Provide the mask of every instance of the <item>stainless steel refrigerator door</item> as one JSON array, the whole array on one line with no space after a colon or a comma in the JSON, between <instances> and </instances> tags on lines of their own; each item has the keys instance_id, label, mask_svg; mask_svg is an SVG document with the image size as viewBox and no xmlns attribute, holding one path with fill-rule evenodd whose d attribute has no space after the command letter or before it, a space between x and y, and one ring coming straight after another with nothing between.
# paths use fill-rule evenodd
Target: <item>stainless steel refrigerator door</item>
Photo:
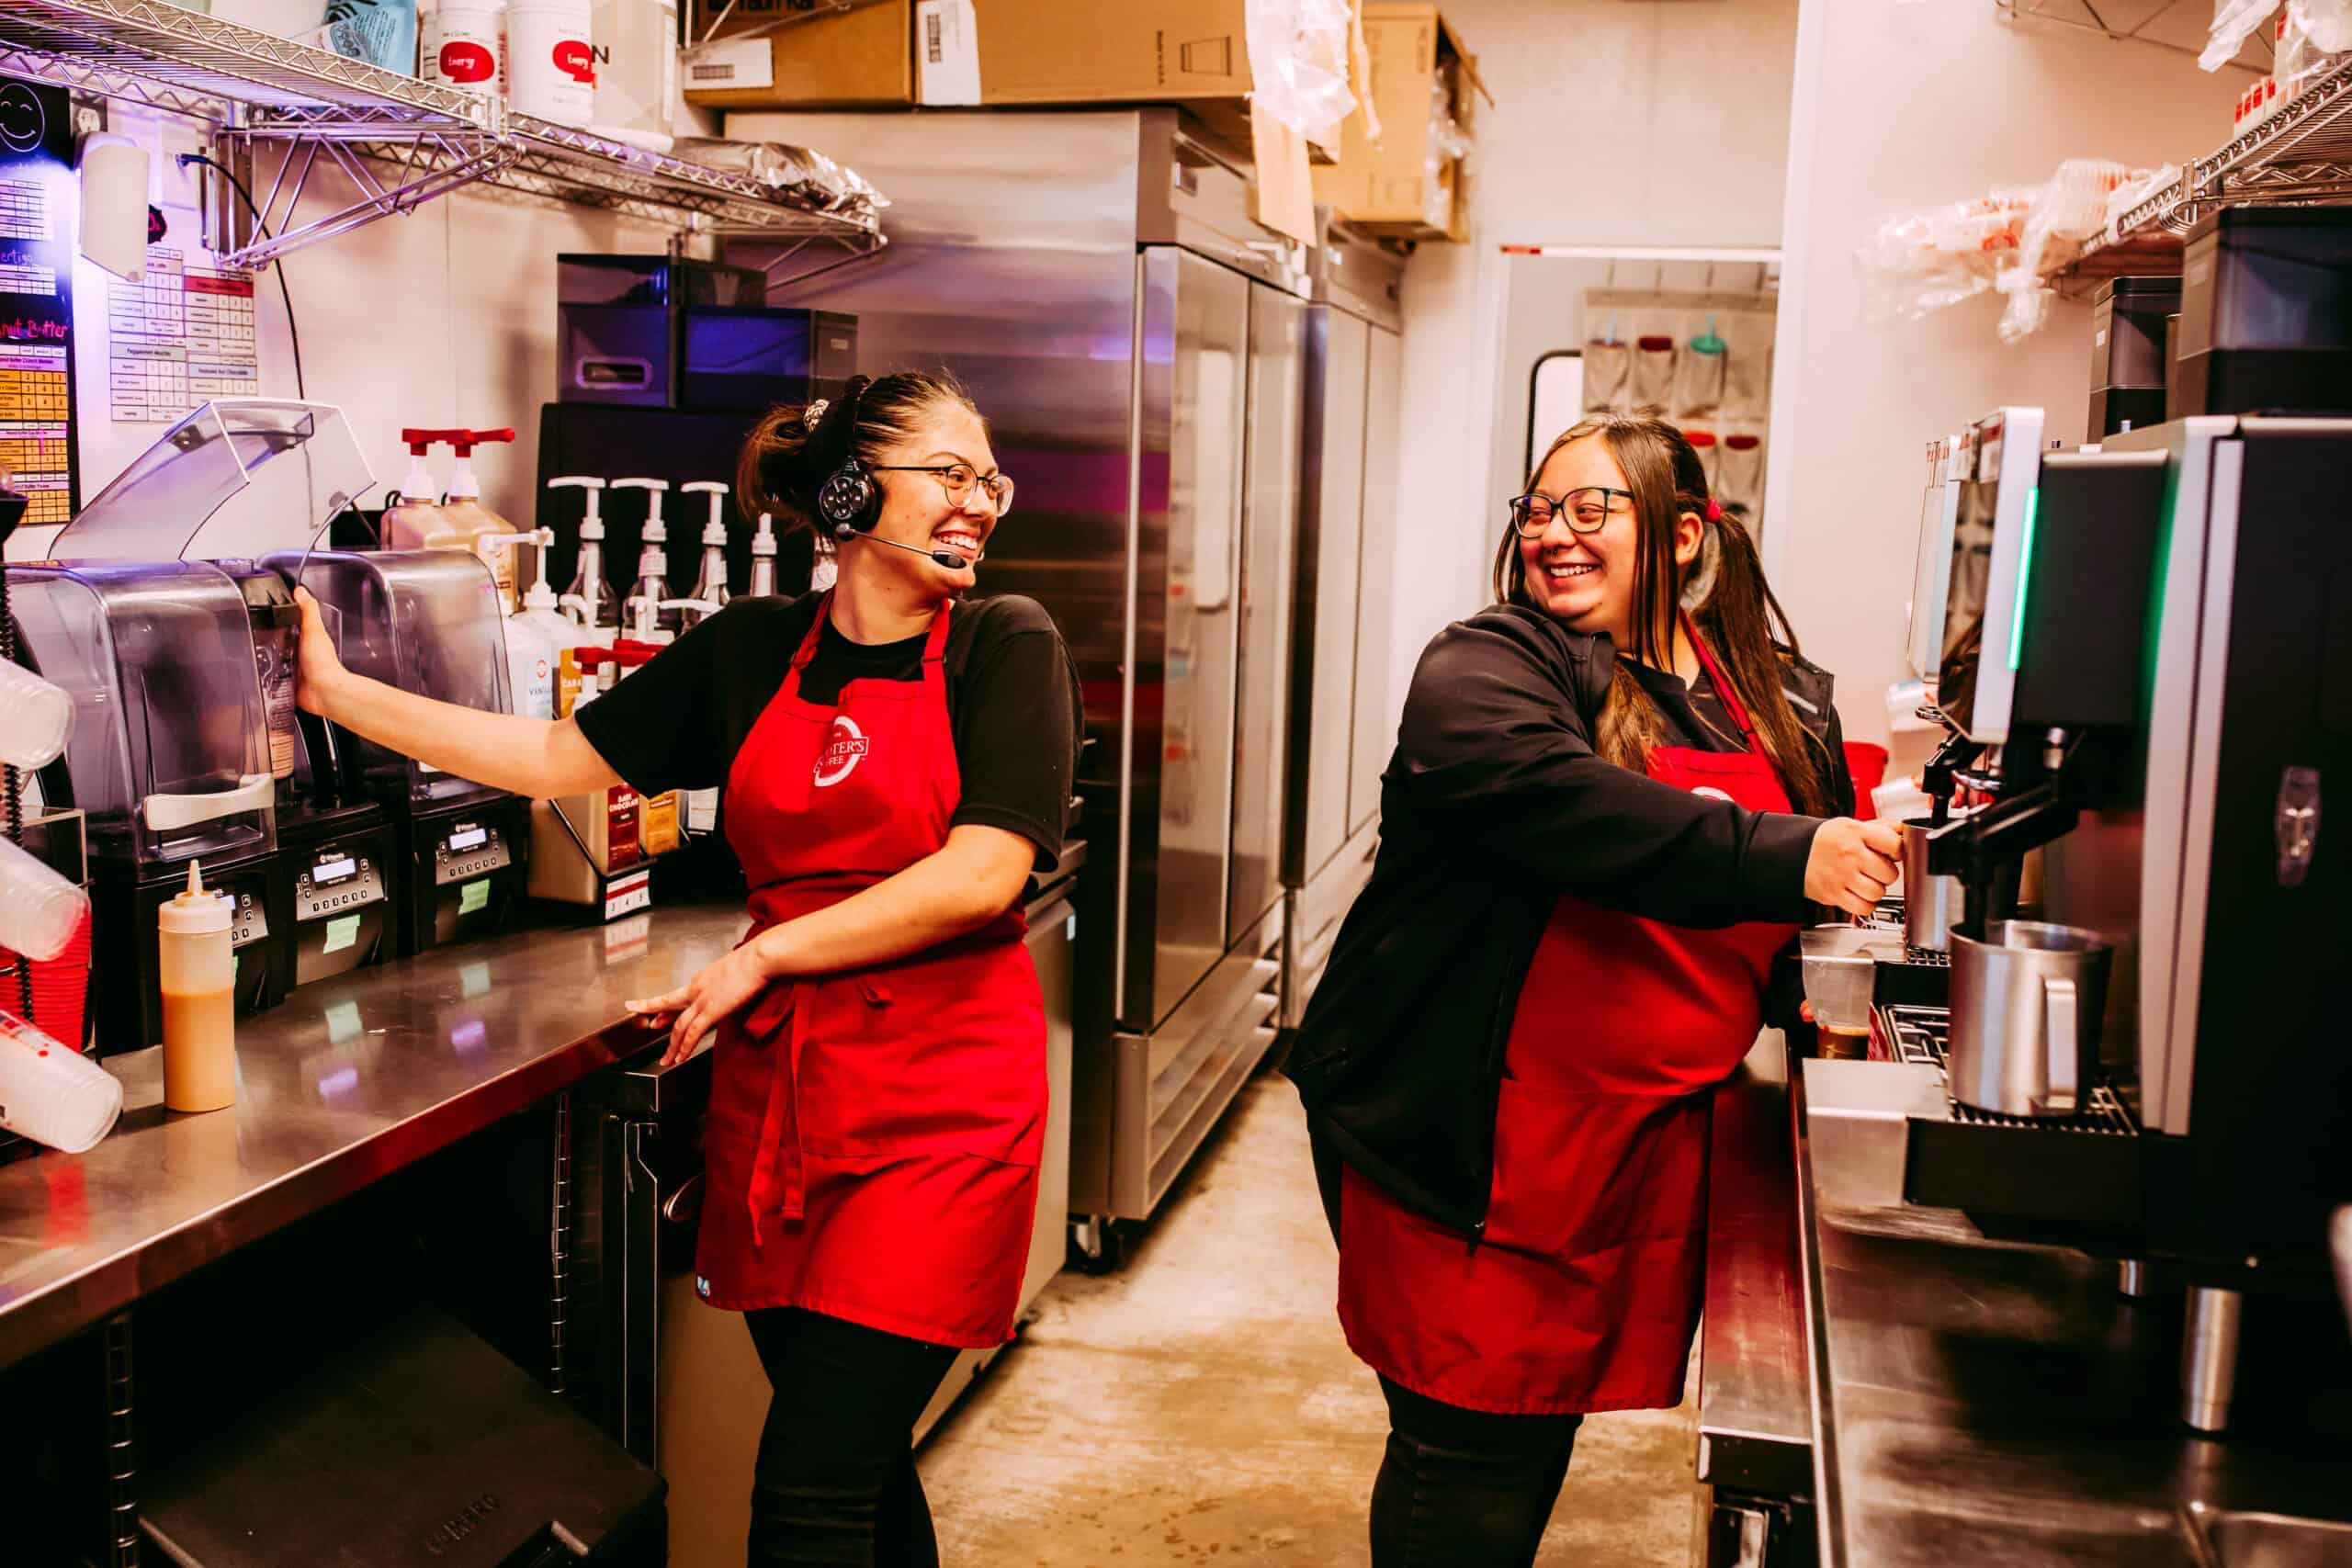
<instances>
[{"instance_id":1,"label":"stainless steel refrigerator door","mask_svg":"<svg viewBox=\"0 0 2352 1568\"><path fill-rule=\"evenodd\" d=\"M1304 886L1338 853L1350 834L1349 794L1358 657L1358 604L1365 478L1364 439L1370 326L1343 311L1317 306L1310 316L1307 415L1298 587L1292 634L1304 677L1294 684L1289 770L1295 794L1288 827L1295 840L1285 848L1293 885Z\"/></svg>"},{"instance_id":2,"label":"stainless steel refrigerator door","mask_svg":"<svg viewBox=\"0 0 2352 1568\"><path fill-rule=\"evenodd\" d=\"M1225 953L1233 801L1247 359L1250 284L1238 275L1171 247L1150 247L1139 256L1143 306L1134 735L1123 923L1126 964L1121 1021L1148 1030L1168 1017ZM1155 649L1143 635L1154 618L1164 623L1164 641Z\"/></svg>"},{"instance_id":3,"label":"stainless steel refrigerator door","mask_svg":"<svg viewBox=\"0 0 2352 1568\"><path fill-rule=\"evenodd\" d=\"M1247 488L1244 500L1231 861L1226 931L1229 943L1256 925L1280 897L1289 705L1291 615L1300 501L1300 454L1307 306L1297 299L1254 283L1251 287L1248 385Z\"/></svg>"},{"instance_id":4,"label":"stainless steel refrigerator door","mask_svg":"<svg viewBox=\"0 0 2352 1568\"><path fill-rule=\"evenodd\" d=\"M1380 807L1380 778L1395 745L1396 713L1403 693L1392 694L1390 637L1392 633L1394 565L1398 522L1396 495L1400 423L1397 392L1401 366L1401 339L1397 333L1376 328L1370 333L1362 562L1360 570L1352 750L1347 819L1351 833L1369 825Z\"/></svg>"}]
</instances>

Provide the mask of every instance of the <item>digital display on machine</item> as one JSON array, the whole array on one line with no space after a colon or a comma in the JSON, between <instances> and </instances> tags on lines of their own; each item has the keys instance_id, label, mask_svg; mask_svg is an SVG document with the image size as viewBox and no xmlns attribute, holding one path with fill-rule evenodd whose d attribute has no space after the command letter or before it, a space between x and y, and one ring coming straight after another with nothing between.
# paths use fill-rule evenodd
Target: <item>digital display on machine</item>
<instances>
[{"instance_id":1,"label":"digital display on machine","mask_svg":"<svg viewBox=\"0 0 2352 1568\"><path fill-rule=\"evenodd\" d=\"M357 870L356 862L349 856L339 855L320 860L311 869L311 880L314 886L322 886L335 884L354 876Z\"/></svg>"},{"instance_id":2,"label":"digital display on machine","mask_svg":"<svg viewBox=\"0 0 2352 1568\"><path fill-rule=\"evenodd\" d=\"M1973 717L1985 625L1987 596L1999 487L1996 479L1988 481L1968 480L1962 485L1951 536L1938 673L1937 704L1951 725L1965 733Z\"/></svg>"},{"instance_id":3,"label":"digital display on machine","mask_svg":"<svg viewBox=\"0 0 2352 1568\"><path fill-rule=\"evenodd\" d=\"M482 846L487 840L487 829L480 827L460 828L451 833L447 841L448 848L453 852L464 851Z\"/></svg>"}]
</instances>

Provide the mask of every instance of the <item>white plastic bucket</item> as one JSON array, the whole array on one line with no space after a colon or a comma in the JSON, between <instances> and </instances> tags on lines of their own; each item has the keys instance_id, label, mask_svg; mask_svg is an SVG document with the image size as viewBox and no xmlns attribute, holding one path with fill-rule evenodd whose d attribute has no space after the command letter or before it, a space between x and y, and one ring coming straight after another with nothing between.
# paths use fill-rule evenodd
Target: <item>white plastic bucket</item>
<instances>
[{"instance_id":1,"label":"white plastic bucket","mask_svg":"<svg viewBox=\"0 0 2352 1568\"><path fill-rule=\"evenodd\" d=\"M564 125L587 128L594 114L595 73L592 39L592 7L590 0L521 0L507 6L507 62L509 104L514 112Z\"/></svg>"},{"instance_id":2,"label":"white plastic bucket","mask_svg":"<svg viewBox=\"0 0 2352 1568\"><path fill-rule=\"evenodd\" d=\"M420 18L421 39L420 61L423 78L485 95L503 94L505 87L505 6L495 0L451 0Z\"/></svg>"}]
</instances>

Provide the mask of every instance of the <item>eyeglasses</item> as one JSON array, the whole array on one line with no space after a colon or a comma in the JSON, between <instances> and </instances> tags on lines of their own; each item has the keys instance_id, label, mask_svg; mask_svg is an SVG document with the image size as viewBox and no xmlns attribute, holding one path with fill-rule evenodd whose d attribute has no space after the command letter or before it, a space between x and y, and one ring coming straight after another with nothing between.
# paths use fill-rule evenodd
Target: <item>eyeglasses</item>
<instances>
[{"instance_id":1,"label":"eyeglasses","mask_svg":"<svg viewBox=\"0 0 2352 1568\"><path fill-rule=\"evenodd\" d=\"M1513 499L1509 504L1512 525L1522 537L1537 537L1547 531L1555 517L1565 520L1572 532L1582 535L1597 534L1612 513L1621 514L1630 509L1634 499L1629 491L1604 487L1586 487L1572 491L1559 499L1537 491Z\"/></svg>"},{"instance_id":2,"label":"eyeglasses","mask_svg":"<svg viewBox=\"0 0 2352 1568\"><path fill-rule=\"evenodd\" d=\"M938 479L951 506L963 507L978 484L989 497L996 516L1001 520L1011 513L1015 491L1014 480L1001 471L982 478L970 464L959 463L937 466L870 466L873 471L899 471L930 473Z\"/></svg>"}]
</instances>

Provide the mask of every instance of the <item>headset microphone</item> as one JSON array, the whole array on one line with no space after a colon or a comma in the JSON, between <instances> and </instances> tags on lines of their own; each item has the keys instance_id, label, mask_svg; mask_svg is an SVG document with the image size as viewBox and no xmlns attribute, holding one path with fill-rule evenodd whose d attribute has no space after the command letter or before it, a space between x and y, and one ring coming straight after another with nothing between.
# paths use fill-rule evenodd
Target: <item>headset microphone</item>
<instances>
[{"instance_id":1,"label":"headset microphone","mask_svg":"<svg viewBox=\"0 0 2352 1568\"><path fill-rule=\"evenodd\" d=\"M958 553L949 549L927 550L858 530L847 525L837 525L835 531L837 536L845 540L854 536L862 537L867 542L879 544L923 556L944 570L955 570L976 565L985 558L985 551L968 560Z\"/></svg>"}]
</instances>

